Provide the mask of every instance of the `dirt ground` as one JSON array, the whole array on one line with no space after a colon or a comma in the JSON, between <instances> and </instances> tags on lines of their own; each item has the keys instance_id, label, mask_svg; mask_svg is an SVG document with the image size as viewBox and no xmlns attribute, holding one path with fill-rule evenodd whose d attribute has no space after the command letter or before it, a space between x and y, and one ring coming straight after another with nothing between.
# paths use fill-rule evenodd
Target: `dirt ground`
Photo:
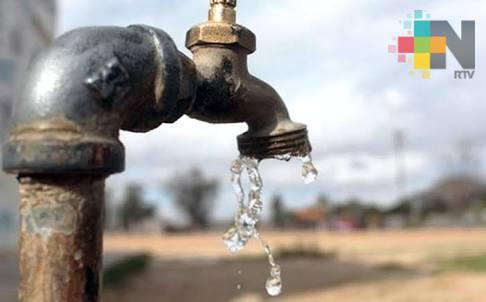
<instances>
[{"instance_id":1,"label":"dirt ground","mask_svg":"<svg viewBox=\"0 0 486 302\"><path fill-rule=\"evenodd\" d=\"M278 298L268 298L265 294L263 285L268 273L268 265L263 258L253 257L263 254L258 244L252 243L241 257L228 254L221 242L221 234L209 234L166 236L137 236L107 235L104 248L109 252L150 252L156 260L145 273L131 280L120 289L105 291L105 302L159 301L196 302L256 302L269 300L291 302L337 301L352 302L382 302L486 302L486 274L454 271L438 272L438 264L444 260L466 255L486 255L486 230L475 229L470 230L436 230L348 233L269 233L264 231L263 235L275 250L307 245L318 246L322 250L334 252L338 257L325 259L313 258L293 258L280 260L283 270L284 293Z\"/></svg>"}]
</instances>

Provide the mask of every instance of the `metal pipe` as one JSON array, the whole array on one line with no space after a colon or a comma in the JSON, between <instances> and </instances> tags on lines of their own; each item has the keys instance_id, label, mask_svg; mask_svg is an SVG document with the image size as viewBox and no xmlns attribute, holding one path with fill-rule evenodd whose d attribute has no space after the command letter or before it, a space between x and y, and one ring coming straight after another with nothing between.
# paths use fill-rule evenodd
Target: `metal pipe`
<instances>
[{"instance_id":1,"label":"metal pipe","mask_svg":"<svg viewBox=\"0 0 486 302\"><path fill-rule=\"evenodd\" d=\"M102 238L104 214L104 185L105 181L103 177L79 176L62 177L54 176L39 176L29 177L21 176L19 180L21 197L20 210L21 217L20 240L20 283L18 300L22 302L94 302L99 301L101 284L100 272L102 264Z\"/></svg>"},{"instance_id":2,"label":"metal pipe","mask_svg":"<svg viewBox=\"0 0 486 302\"><path fill-rule=\"evenodd\" d=\"M60 37L53 46L41 53L31 65L29 75L15 109L14 126L3 152L3 169L19 176L21 197L20 274L19 302L96 302L100 300L102 249L104 179L109 175L124 170L124 148L118 138L120 129L141 132L150 130L165 122L173 122L183 115L192 104L195 92L195 73L192 61L178 52L171 38L161 30L145 26L132 26L128 28L108 27L78 29Z\"/></svg>"},{"instance_id":3,"label":"metal pipe","mask_svg":"<svg viewBox=\"0 0 486 302\"><path fill-rule=\"evenodd\" d=\"M311 149L306 126L292 121L284 102L274 88L265 82L250 74L247 63L247 56L256 50L256 38L253 32L243 26L236 24L236 0L211 0L211 6L208 21L195 26L187 32L186 45L192 52L198 78L196 98L192 107L187 113L190 117L213 123L236 123L245 122L248 126L248 131L238 137L238 146L241 154L259 159L270 158L282 155L303 156L309 153Z\"/></svg>"},{"instance_id":4,"label":"metal pipe","mask_svg":"<svg viewBox=\"0 0 486 302\"><path fill-rule=\"evenodd\" d=\"M125 158L124 147L119 140L119 131L147 132L165 123L174 123L184 114L210 123L248 123L248 131L238 137L238 147L242 154L260 159L286 155L302 156L311 151L306 126L292 121L285 105L275 89L250 74L247 65L247 56L256 50L256 37L250 30L236 23L236 0L210 0L209 22L195 26L188 32L186 45L194 54L193 61L178 51L172 39L163 30L141 25L126 27L91 27L75 30L62 36L49 48L39 54L32 63L22 92L15 105L13 129L3 148L3 169L19 176L21 194L20 275L19 302L98 302L101 283L100 274L102 245L103 193L104 179L110 175L124 171Z\"/></svg>"}]
</instances>

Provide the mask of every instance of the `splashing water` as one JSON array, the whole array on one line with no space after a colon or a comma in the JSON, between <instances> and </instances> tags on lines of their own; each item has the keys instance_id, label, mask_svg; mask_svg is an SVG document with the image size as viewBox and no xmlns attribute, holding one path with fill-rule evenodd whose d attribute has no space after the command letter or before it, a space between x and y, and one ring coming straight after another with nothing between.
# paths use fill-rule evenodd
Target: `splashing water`
<instances>
[{"instance_id":1,"label":"splashing water","mask_svg":"<svg viewBox=\"0 0 486 302\"><path fill-rule=\"evenodd\" d=\"M232 183L239 206L238 212L235 217L235 224L227 231L223 237L224 243L231 252L236 253L243 249L254 234L256 229L256 225L259 221L263 205L260 199L263 184L258 169L258 162L256 159L241 157L232 163L231 169L232 175ZM251 187L248 196L249 202L245 205L244 196L244 191L241 184L241 173L246 169L250 181Z\"/></svg>"},{"instance_id":2,"label":"splashing water","mask_svg":"<svg viewBox=\"0 0 486 302\"><path fill-rule=\"evenodd\" d=\"M275 261L270 247L261 237L256 227L261 217L263 206L261 199L263 184L262 178L258 169L259 161L254 158L241 156L231 164L231 181L239 207L235 217L234 225L224 234L223 239L226 246L231 252L236 253L242 250L247 244L249 240L253 237L259 241L268 258L268 261L271 267L270 271L270 275L265 284L267 293L271 296L277 296L281 293L282 289L281 267ZM310 154L300 157L303 163L302 175L306 184L312 183L316 180L318 173L317 169L313 165L311 156ZM245 193L241 181L242 174L245 169L248 176L250 185L250 189L248 193L248 202L245 204ZM275 157L276 159L289 161L293 155L287 154Z\"/></svg>"},{"instance_id":3,"label":"splashing water","mask_svg":"<svg viewBox=\"0 0 486 302\"><path fill-rule=\"evenodd\" d=\"M304 182L307 184L313 183L317 179L318 173L317 169L314 166L312 162L312 158L310 154L307 155L299 158L303 161L302 175L304 179Z\"/></svg>"}]
</instances>

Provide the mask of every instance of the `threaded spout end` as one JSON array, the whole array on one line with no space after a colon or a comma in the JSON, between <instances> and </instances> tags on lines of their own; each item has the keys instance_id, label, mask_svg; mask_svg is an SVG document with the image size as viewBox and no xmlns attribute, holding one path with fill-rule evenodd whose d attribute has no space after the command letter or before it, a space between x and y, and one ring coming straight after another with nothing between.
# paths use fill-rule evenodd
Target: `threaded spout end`
<instances>
[{"instance_id":1,"label":"threaded spout end","mask_svg":"<svg viewBox=\"0 0 486 302\"><path fill-rule=\"evenodd\" d=\"M259 159L259 160L269 158L276 158L280 156L288 156L301 157L310 153L312 149L308 137L307 128L303 128L301 129L277 135L271 135L263 137L255 137L243 134L238 137L238 147L241 155Z\"/></svg>"}]
</instances>

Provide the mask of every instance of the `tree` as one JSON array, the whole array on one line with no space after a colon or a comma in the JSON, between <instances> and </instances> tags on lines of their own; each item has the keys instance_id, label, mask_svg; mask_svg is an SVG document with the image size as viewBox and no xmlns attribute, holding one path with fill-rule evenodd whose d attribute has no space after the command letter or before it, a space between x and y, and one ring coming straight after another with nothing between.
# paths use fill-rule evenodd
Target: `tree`
<instances>
[{"instance_id":1,"label":"tree","mask_svg":"<svg viewBox=\"0 0 486 302\"><path fill-rule=\"evenodd\" d=\"M167 186L168 191L172 194L176 205L189 218L192 229L200 229L204 230L208 228L210 224L211 212L219 186L219 184L217 180L206 178L200 170L195 168L188 172L188 173L176 176Z\"/></svg>"},{"instance_id":2,"label":"tree","mask_svg":"<svg viewBox=\"0 0 486 302\"><path fill-rule=\"evenodd\" d=\"M127 186L127 187L124 199L122 204L119 210L119 218L125 231L128 231L135 225L147 219L155 217L155 207L149 205L144 201L143 196L143 191L141 186L137 184L131 184Z\"/></svg>"},{"instance_id":3,"label":"tree","mask_svg":"<svg viewBox=\"0 0 486 302\"><path fill-rule=\"evenodd\" d=\"M317 198L316 203L316 205L322 209L323 210L327 210L330 206L331 202L329 198L324 194L321 193Z\"/></svg>"},{"instance_id":4,"label":"tree","mask_svg":"<svg viewBox=\"0 0 486 302\"><path fill-rule=\"evenodd\" d=\"M285 225L285 211L281 196L279 195L275 195L272 200L271 205L272 203L272 221L275 228L282 229Z\"/></svg>"}]
</instances>

